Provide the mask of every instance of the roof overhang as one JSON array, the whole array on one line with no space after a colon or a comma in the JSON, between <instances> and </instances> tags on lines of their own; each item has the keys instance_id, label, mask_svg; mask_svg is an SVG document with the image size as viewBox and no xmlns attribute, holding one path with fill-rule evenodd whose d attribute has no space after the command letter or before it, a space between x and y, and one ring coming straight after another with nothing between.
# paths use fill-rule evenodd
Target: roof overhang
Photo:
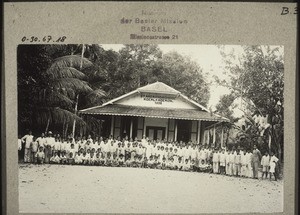
<instances>
[{"instance_id":1,"label":"roof overhang","mask_svg":"<svg viewBox=\"0 0 300 215\"><path fill-rule=\"evenodd\" d=\"M199 110L191 109L183 109L175 108L171 109L167 108L157 108L145 107L133 106L123 105L112 104L103 106L91 109L87 109L79 111L80 114L89 115L101 115L124 116L148 117L155 118L164 118L175 119L190 120L213 121L218 122L225 121L223 122L230 121L226 118L222 117L212 114L208 112Z\"/></svg>"}]
</instances>

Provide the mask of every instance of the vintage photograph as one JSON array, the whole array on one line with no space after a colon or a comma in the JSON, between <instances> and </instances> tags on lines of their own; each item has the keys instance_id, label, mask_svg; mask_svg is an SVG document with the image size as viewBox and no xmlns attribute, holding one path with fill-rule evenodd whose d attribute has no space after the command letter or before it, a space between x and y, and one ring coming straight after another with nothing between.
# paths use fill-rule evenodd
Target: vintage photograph
<instances>
[{"instance_id":1,"label":"vintage photograph","mask_svg":"<svg viewBox=\"0 0 300 215\"><path fill-rule=\"evenodd\" d=\"M18 130L19 212L24 213L268 213L283 212L284 152L284 60L284 47L280 45L223 45L181 44L20 44L17 48Z\"/></svg>"}]
</instances>

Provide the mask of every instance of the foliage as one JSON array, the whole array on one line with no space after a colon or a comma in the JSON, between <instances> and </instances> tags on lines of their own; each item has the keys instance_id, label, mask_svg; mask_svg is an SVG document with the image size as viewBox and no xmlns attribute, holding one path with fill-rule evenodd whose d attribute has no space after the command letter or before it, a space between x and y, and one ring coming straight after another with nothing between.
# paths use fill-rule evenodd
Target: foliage
<instances>
[{"instance_id":1,"label":"foliage","mask_svg":"<svg viewBox=\"0 0 300 215\"><path fill-rule=\"evenodd\" d=\"M276 151L282 159L283 145L283 120L284 100L283 93L284 81L283 77L284 73L283 55L280 51L280 47L274 48L267 46L246 46L243 47L244 53L239 59L238 63L231 63L236 61L231 53L227 55L223 51L223 54L227 67L230 78L230 80L216 80L220 84L229 87L233 92L227 97L238 97L242 99L246 102L249 108L254 110L251 115L245 113L245 117L246 121L244 127L241 131L243 134L244 138L237 140L249 145L254 143L259 144L262 148L267 149L270 134L271 138L271 150ZM263 137L261 135L259 126L255 123L253 116L258 114L265 117L267 116L267 121L271 126L265 131ZM230 101L224 96L219 105L218 106L218 111L222 113L228 114L228 118L233 113L227 108Z\"/></svg>"},{"instance_id":2,"label":"foliage","mask_svg":"<svg viewBox=\"0 0 300 215\"><path fill-rule=\"evenodd\" d=\"M189 57L183 56L174 51L169 53L165 54L159 62L160 66L157 72L159 72L157 75L160 80L164 80L165 83L176 89L186 95L190 98L194 100L203 105L206 105L209 99L209 91L208 84L200 66L196 62L192 61Z\"/></svg>"},{"instance_id":3,"label":"foliage","mask_svg":"<svg viewBox=\"0 0 300 215\"><path fill-rule=\"evenodd\" d=\"M20 45L18 48L18 88L19 128L22 132L27 128L31 128L37 132L45 131L45 128L53 129L56 128L62 129L64 133L71 127L75 118L80 132L95 132L99 126L99 120L92 117L81 118L76 115L75 108L77 103L79 109L100 105L107 100L114 98L129 92L137 88L157 81L161 81L184 93L188 97L204 105L207 103L209 97L208 84L204 75L200 67L193 61L189 58L174 52L163 54L157 45L148 45L142 44L132 45L126 45L118 52L111 50L104 50L100 45L94 44L71 44L67 45Z\"/></svg>"}]
</instances>

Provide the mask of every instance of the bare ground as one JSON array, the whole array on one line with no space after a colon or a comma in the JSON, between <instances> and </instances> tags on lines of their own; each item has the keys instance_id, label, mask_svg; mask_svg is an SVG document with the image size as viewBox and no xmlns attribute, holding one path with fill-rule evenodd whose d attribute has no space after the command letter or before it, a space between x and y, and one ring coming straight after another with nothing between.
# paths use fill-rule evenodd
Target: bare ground
<instances>
[{"instance_id":1,"label":"bare ground","mask_svg":"<svg viewBox=\"0 0 300 215\"><path fill-rule=\"evenodd\" d=\"M205 173L182 172L178 171L145 169L106 167L51 165L43 165L37 166L20 164L19 169L19 212L52 213L146 213L212 213L279 212L283 212L283 181L257 180L231 177Z\"/></svg>"}]
</instances>

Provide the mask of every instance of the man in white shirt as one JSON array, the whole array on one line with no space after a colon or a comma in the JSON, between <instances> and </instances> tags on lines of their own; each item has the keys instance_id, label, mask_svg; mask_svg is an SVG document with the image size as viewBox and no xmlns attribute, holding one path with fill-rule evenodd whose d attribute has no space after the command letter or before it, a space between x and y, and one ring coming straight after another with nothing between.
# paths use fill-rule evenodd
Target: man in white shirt
<instances>
[{"instance_id":1,"label":"man in white shirt","mask_svg":"<svg viewBox=\"0 0 300 215\"><path fill-rule=\"evenodd\" d=\"M202 163L203 160L205 165L206 163L206 157L207 159L206 153L204 149L204 146L202 146L199 153L199 157L200 159L199 163Z\"/></svg>"},{"instance_id":2,"label":"man in white shirt","mask_svg":"<svg viewBox=\"0 0 300 215\"><path fill-rule=\"evenodd\" d=\"M21 137L19 134L18 141L18 161L20 162L22 158L22 142Z\"/></svg>"},{"instance_id":3,"label":"man in white shirt","mask_svg":"<svg viewBox=\"0 0 300 215\"><path fill-rule=\"evenodd\" d=\"M145 144L146 150L146 156L149 161L151 155L152 155L153 150L153 146L151 142L149 142L151 141L147 142L146 146Z\"/></svg>"},{"instance_id":4,"label":"man in white shirt","mask_svg":"<svg viewBox=\"0 0 300 215\"><path fill-rule=\"evenodd\" d=\"M52 133L50 130L48 133L48 137L44 138L46 139L45 144L45 163L49 163L50 161L51 156L52 158L52 149L55 144L55 139L52 135Z\"/></svg>"},{"instance_id":5,"label":"man in white shirt","mask_svg":"<svg viewBox=\"0 0 300 215\"><path fill-rule=\"evenodd\" d=\"M44 133L42 133L40 137L38 137L36 141L38 142L39 149L41 147L42 147L44 151L45 145L45 143L46 141Z\"/></svg>"},{"instance_id":6,"label":"man in white shirt","mask_svg":"<svg viewBox=\"0 0 300 215\"><path fill-rule=\"evenodd\" d=\"M99 146L101 150L101 152L103 152L104 142L103 138L104 137L100 136L98 144L99 142L100 145Z\"/></svg>"},{"instance_id":7,"label":"man in white shirt","mask_svg":"<svg viewBox=\"0 0 300 215\"><path fill-rule=\"evenodd\" d=\"M93 138L92 140L91 135L88 135L88 137L87 141L88 141L91 143L89 144L93 144Z\"/></svg>"},{"instance_id":8,"label":"man in white shirt","mask_svg":"<svg viewBox=\"0 0 300 215\"><path fill-rule=\"evenodd\" d=\"M56 154L60 155L60 152L61 144L59 140L60 139L56 139L55 143L54 141L53 150L53 154L58 153Z\"/></svg>"},{"instance_id":9,"label":"man in white shirt","mask_svg":"<svg viewBox=\"0 0 300 215\"><path fill-rule=\"evenodd\" d=\"M79 145L79 149L83 148L85 150L86 141L85 137L82 137L80 142Z\"/></svg>"},{"instance_id":10,"label":"man in white shirt","mask_svg":"<svg viewBox=\"0 0 300 215\"><path fill-rule=\"evenodd\" d=\"M142 140L141 138L141 143L143 147L147 147L148 143L148 137L147 139L145 135L144 134Z\"/></svg>"},{"instance_id":11,"label":"man in white shirt","mask_svg":"<svg viewBox=\"0 0 300 215\"><path fill-rule=\"evenodd\" d=\"M186 144L185 148L183 150L183 159L185 162L186 159L190 160L190 152L188 144Z\"/></svg>"},{"instance_id":12,"label":"man in white shirt","mask_svg":"<svg viewBox=\"0 0 300 215\"><path fill-rule=\"evenodd\" d=\"M31 131L29 131L28 134L21 138L21 141L25 141L25 146L24 161L26 163L30 162L31 154L31 144L33 141L33 136Z\"/></svg>"},{"instance_id":13,"label":"man in white shirt","mask_svg":"<svg viewBox=\"0 0 300 215\"><path fill-rule=\"evenodd\" d=\"M247 177L253 178L251 177L253 177L252 164L252 154L251 150L247 150L249 151L246 153L246 160L247 166L246 164L247 170Z\"/></svg>"},{"instance_id":14,"label":"man in white shirt","mask_svg":"<svg viewBox=\"0 0 300 215\"><path fill-rule=\"evenodd\" d=\"M268 177L268 173L270 164L270 157L267 151L266 151L264 156L263 156L261 160L262 170L262 179L264 178L264 174L266 178Z\"/></svg>"},{"instance_id":15,"label":"man in white shirt","mask_svg":"<svg viewBox=\"0 0 300 215\"><path fill-rule=\"evenodd\" d=\"M221 174L225 174L226 159L225 150L223 149L219 156L220 164L220 172Z\"/></svg>"},{"instance_id":16,"label":"man in white shirt","mask_svg":"<svg viewBox=\"0 0 300 215\"><path fill-rule=\"evenodd\" d=\"M276 182L279 176L279 172L278 174L279 171L278 168L279 164L279 160L272 151L271 153L270 164L270 168L269 172L270 176L270 181L273 173L275 180Z\"/></svg>"},{"instance_id":17,"label":"man in white shirt","mask_svg":"<svg viewBox=\"0 0 300 215\"><path fill-rule=\"evenodd\" d=\"M110 151L109 144L108 146L108 141L107 138L104 142L103 147L101 151L103 151L103 153L105 157L106 160L108 158L108 154Z\"/></svg>"},{"instance_id":18,"label":"man in white shirt","mask_svg":"<svg viewBox=\"0 0 300 215\"><path fill-rule=\"evenodd\" d=\"M197 152L195 143L191 149L190 147L190 151L191 159L192 159L196 160L197 158Z\"/></svg>"},{"instance_id":19,"label":"man in white shirt","mask_svg":"<svg viewBox=\"0 0 300 215\"><path fill-rule=\"evenodd\" d=\"M107 141L109 141L107 143L110 148L111 145L111 141L112 143L113 139L112 135L110 135Z\"/></svg>"},{"instance_id":20,"label":"man in white shirt","mask_svg":"<svg viewBox=\"0 0 300 215\"><path fill-rule=\"evenodd\" d=\"M246 177L247 175L247 167L246 169L247 163L246 150L241 150L241 175L242 177Z\"/></svg>"}]
</instances>

